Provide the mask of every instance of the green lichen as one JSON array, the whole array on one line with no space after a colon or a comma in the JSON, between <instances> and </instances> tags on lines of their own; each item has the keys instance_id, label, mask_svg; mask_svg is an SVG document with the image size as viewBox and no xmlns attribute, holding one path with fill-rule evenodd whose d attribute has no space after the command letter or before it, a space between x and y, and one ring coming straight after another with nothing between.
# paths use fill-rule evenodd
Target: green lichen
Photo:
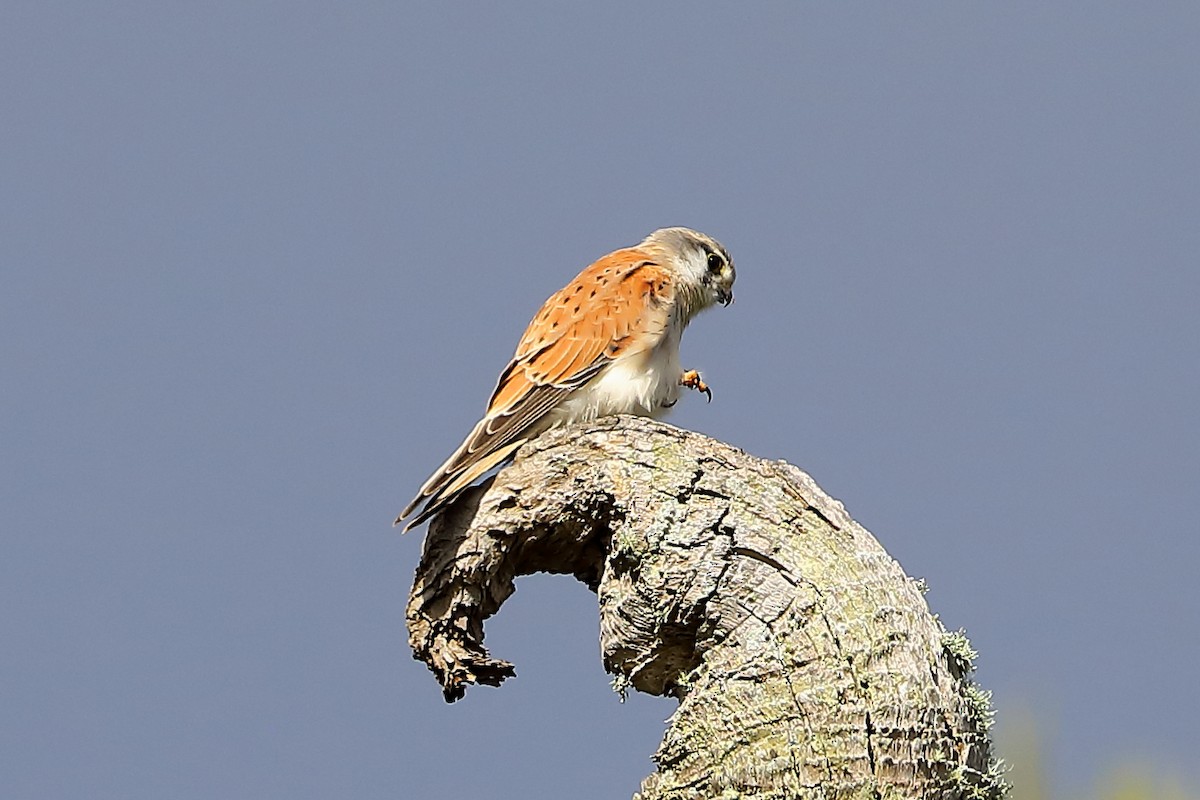
<instances>
[{"instance_id":1,"label":"green lichen","mask_svg":"<svg viewBox=\"0 0 1200 800\"><path fill-rule=\"evenodd\" d=\"M975 669L974 663L979 654L972 647L963 628L956 631L949 631L943 634L941 641L943 649L962 675L970 675Z\"/></svg>"},{"instance_id":2,"label":"green lichen","mask_svg":"<svg viewBox=\"0 0 1200 800\"><path fill-rule=\"evenodd\" d=\"M617 530L610 544L611 557L628 558L632 560L640 560L644 553L647 544L643 535L632 527L621 525Z\"/></svg>"},{"instance_id":3,"label":"green lichen","mask_svg":"<svg viewBox=\"0 0 1200 800\"><path fill-rule=\"evenodd\" d=\"M1007 794L1010 787L1004 779L1004 768L1001 762L991 759L986 772L982 772L960 765L950 774L950 780L958 790L958 796L967 800L999 800Z\"/></svg>"},{"instance_id":4,"label":"green lichen","mask_svg":"<svg viewBox=\"0 0 1200 800\"><path fill-rule=\"evenodd\" d=\"M973 681L965 687L963 692L970 714L982 731L988 731L993 726L995 715L995 710L992 704L992 692L979 687Z\"/></svg>"}]
</instances>

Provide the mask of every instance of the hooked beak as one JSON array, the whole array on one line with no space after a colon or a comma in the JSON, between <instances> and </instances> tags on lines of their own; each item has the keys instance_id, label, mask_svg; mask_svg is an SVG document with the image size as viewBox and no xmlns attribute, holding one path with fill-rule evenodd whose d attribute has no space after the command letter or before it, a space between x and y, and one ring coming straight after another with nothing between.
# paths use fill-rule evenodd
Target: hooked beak
<instances>
[{"instance_id":1,"label":"hooked beak","mask_svg":"<svg viewBox=\"0 0 1200 800\"><path fill-rule=\"evenodd\" d=\"M728 306L734 302L734 296L731 289L719 289L717 293L717 301L723 306Z\"/></svg>"}]
</instances>

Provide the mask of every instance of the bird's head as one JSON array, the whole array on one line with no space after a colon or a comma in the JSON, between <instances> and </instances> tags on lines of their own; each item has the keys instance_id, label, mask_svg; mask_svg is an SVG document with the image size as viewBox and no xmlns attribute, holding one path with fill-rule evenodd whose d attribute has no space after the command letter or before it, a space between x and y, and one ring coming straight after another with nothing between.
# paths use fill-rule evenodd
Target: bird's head
<instances>
[{"instance_id":1,"label":"bird's head","mask_svg":"<svg viewBox=\"0 0 1200 800\"><path fill-rule=\"evenodd\" d=\"M685 227L671 227L657 230L645 239L641 246L660 252L664 263L675 275L685 305L690 315L718 303L725 306L733 302L732 288L736 277L733 261L724 247L710 236Z\"/></svg>"}]
</instances>

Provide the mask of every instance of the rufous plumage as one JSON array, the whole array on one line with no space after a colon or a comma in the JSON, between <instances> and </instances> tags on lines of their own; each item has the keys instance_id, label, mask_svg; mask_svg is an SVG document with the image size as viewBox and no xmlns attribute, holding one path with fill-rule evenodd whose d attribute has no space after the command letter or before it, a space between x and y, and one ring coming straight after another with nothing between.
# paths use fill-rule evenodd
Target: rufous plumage
<instances>
[{"instance_id":1,"label":"rufous plumage","mask_svg":"<svg viewBox=\"0 0 1200 800\"><path fill-rule=\"evenodd\" d=\"M510 458L521 446L552 427L620 413L659 417L677 402L682 386L712 394L697 372L680 367L679 344L683 330L694 315L715 304L728 305L733 299L734 265L727 251L713 238L688 228L672 227L654 231L638 245L614 251L591 264L570 283L548 299L527 327L508 366L501 374L484 415L457 450L434 473L396 520L397 525L425 503L405 531L428 519L489 470Z\"/></svg>"}]
</instances>

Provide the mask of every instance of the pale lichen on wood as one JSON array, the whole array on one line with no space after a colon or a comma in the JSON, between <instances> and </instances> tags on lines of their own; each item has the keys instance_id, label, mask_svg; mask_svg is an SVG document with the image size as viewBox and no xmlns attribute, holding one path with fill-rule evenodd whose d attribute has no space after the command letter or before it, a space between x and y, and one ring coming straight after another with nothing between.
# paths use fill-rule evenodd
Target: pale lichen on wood
<instances>
[{"instance_id":1,"label":"pale lichen on wood","mask_svg":"<svg viewBox=\"0 0 1200 800\"><path fill-rule=\"evenodd\" d=\"M675 696L680 702L655 759L658 770L641 785L640 800L728 797L783 798L992 798L1004 792L989 750L987 695L970 681L972 650L930 614L920 589L874 539L807 475L789 464L758 459L721 442L643 418L615 417L546 434L524 448L511 466L433 520L408 606L408 622L413 653L434 671L448 700L459 699L469 683L497 684L513 674L512 664L492 658L483 645L483 623L512 592L515 577L541 571L574 575L598 593L604 666L625 684L648 693Z\"/></svg>"}]
</instances>

